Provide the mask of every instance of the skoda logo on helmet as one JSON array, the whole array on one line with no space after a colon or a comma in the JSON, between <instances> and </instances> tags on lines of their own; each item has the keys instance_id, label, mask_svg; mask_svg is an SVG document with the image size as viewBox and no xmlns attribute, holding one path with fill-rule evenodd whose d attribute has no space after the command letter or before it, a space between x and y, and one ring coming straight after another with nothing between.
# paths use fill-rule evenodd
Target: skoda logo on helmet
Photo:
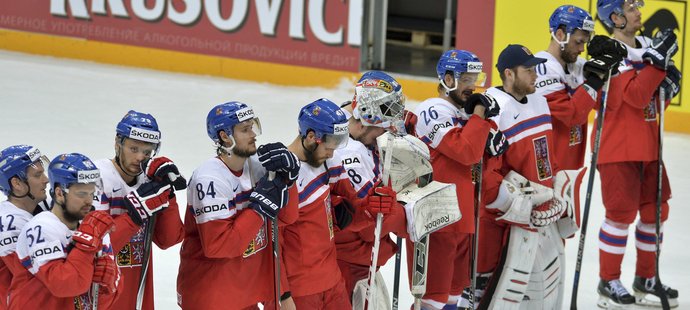
<instances>
[{"instance_id":1,"label":"skoda logo on helmet","mask_svg":"<svg viewBox=\"0 0 690 310\"><path fill-rule=\"evenodd\" d=\"M157 144L160 142L160 133L155 131L148 130L134 127L133 126L130 130L129 138L142 141L145 142Z\"/></svg>"},{"instance_id":2,"label":"skoda logo on helmet","mask_svg":"<svg viewBox=\"0 0 690 310\"><path fill-rule=\"evenodd\" d=\"M481 62L468 62L467 65L467 72L472 73L477 73L482 72L483 67L483 63Z\"/></svg>"},{"instance_id":3,"label":"skoda logo on helmet","mask_svg":"<svg viewBox=\"0 0 690 310\"><path fill-rule=\"evenodd\" d=\"M252 108L247 107L236 111L236 113L235 113L238 120L240 122L254 118L254 113Z\"/></svg>"},{"instance_id":4,"label":"skoda logo on helmet","mask_svg":"<svg viewBox=\"0 0 690 310\"><path fill-rule=\"evenodd\" d=\"M39 149L35 148L31 148L31 149L26 152L28 153L26 153L30 160L31 161L33 162L37 160L41 157L41 153Z\"/></svg>"},{"instance_id":5,"label":"skoda logo on helmet","mask_svg":"<svg viewBox=\"0 0 690 310\"><path fill-rule=\"evenodd\" d=\"M78 171L77 176L77 182L80 183L93 183L99 180L100 178L100 174L99 170L89 170L85 171Z\"/></svg>"}]
</instances>

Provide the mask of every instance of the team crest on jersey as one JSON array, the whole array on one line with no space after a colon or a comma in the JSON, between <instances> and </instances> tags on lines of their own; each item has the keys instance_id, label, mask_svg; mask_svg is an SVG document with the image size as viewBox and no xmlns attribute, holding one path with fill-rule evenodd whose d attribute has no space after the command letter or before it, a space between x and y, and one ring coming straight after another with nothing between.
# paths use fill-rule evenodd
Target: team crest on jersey
<instances>
[{"instance_id":1,"label":"team crest on jersey","mask_svg":"<svg viewBox=\"0 0 690 310\"><path fill-rule=\"evenodd\" d=\"M117 262L118 266L129 266L127 267L141 266L143 262L144 248L144 229L146 225L145 223L140 230L131 238L129 242L125 244L123 248L117 253Z\"/></svg>"},{"instance_id":2,"label":"team crest on jersey","mask_svg":"<svg viewBox=\"0 0 690 310\"><path fill-rule=\"evenodd\" d=\"M582 128L579 126L572 126L570 129L569 142L569 146L579 145L582 141L582 135L583 137Z\"/></svg>"},{"instance_id":3,"label":"team crest on jersey","mask_svg":"<svg viewBox=\"0 0 690 310\"><path fill-rule=\"evenodd\" d=\"M90 299L89 293L88 292L86 293L76 297L75 296L73 300L74 304L74 309L77 310L87 310L92 309L92 303Z\"/></svg>"},{"instance_id":4,"label":"team crest on jersey","mask_svg":"<svg viewBox=\"0 0 690 310\"><path fill-rule=\"evenodd\" d=\"M334 237L334 226L332 214L331 199L330 195L329 195L325 198L324 202L327 219L328 226L329 230L329 234L331 241Z\"/></svg>"},{"instance_id":5,"label":"team crest on jersey","mask_svg":"<svg viewBox=\"0 0 690 310\"><path fill-rule=\"evenodd\" d=\"M643 110L645 121L656 121L656 102L653 100L649 102L649 103Z\"/></svg>"},{"instance_id":6,"label":"team crest on jersey","mask_svg":"<svg viewBox=\"0 0 690 310\"><path fill-rule=\"evenodd\" d=\"M538 177L540 181L548 179L552 177L552 167L550 163L548 145L546 136L544 136L533 139L534 152Z\"/></svg>"},{"instance_id":7,"label":"team crest on jersey","mask_svg":"<svg viewBox=\"0 0 690 310\"><path fill-rule=\"evenodd\" d=\"M251 242L243 254L243 258L246 258L260 251L266 247L268 243L266 232L267 232L266 223L264 221L264 225L260 228L255 237Z\"/></svg>"}]
</instances>

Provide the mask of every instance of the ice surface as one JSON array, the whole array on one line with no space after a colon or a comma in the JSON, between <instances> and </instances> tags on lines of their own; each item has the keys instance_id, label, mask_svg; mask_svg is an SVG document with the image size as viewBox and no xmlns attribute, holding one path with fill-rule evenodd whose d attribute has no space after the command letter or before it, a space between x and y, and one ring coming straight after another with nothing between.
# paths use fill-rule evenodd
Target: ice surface
<instances>
[{"instance_id":1,"label":"ice surface","mask_svg":"<svg viewBox=\"0 0 690 310\"><path fill-rule=\"evenodd\" d=\"M129 109L151 113L157 118L162 132L163 144L161 154L174 159L185 176L190 176L195 167L214 154L213 144L206 134L205 125L206 114L213 105L228 101L243 101L253 106L263 125L263 135L258 138L259 143L280 141L288 145L297 135L296 119L299 108L309 102L322 97L328 98L338 103L351 99L351 87L346 85L333 89L288 87L202 76L169 73L0 51L0 149L15 144L30 144L38 147L52 159L57 154L67 152L80 152L93 159L114 157L114 126ZM680 309L690 309L690 304L682 302L690 291L690 250L684 248L690 244L690 227L687 223L690 216L690 162L686 157L690 148L690 135L667 133L664 145L666 161L674 194L671 202L671 216L665 228L666 235L661 261L662 280L680 291ZM596 286L598 282L598 232L603 216L603 208L597 182L595 189L589 223L579 295L580 309L592 309L596 307ZM176 309L176 285L179 256L179 245L164 251L156 248L154 254L155 303L158 309ZM631 290L635 259L634 233L631 229L627 252L623 265L623 282ZM569 303L578 238L567 240L567 289L564 309ZM408 309L412 301L403 271L401 290L400 309ZM393 258L382 270L389 289L393 289ZM178 201L183 207L187 197L179 192ZM586 188L583 184L582 202Z\"/></svg>"}]
</instances>

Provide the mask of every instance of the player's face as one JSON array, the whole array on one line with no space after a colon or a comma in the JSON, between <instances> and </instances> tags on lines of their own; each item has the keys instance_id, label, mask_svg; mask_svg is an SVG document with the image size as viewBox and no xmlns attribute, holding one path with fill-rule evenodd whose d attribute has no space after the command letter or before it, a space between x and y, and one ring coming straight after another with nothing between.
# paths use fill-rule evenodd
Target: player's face
<instances>
[{"instance_id":1,"label":"player's face","mask_svg":"<svg viewBox=\"0 0 690 310\"><path fill-rule=\"evenodd\" d=\"M455 90L449 93L449 97L457 104L462 106L475 91L477 82L478 84L479 73L470 73L466 72L461 74L459 79L457 81L459 86Z\"/></svg>"},{"instance_id":2,"label":"player's face","mask_svg":"<svg viewBox=\"0 0 690 310\"><path fill-rule=\"evenodd\" d=\"M515 71L515 78L513 86L513 91L517 94L522 96L536 92L535 84L537 76L535 66L529 67L522 66L518 66Z\"/></svg>"},{"instance_id":3,"label":"player's face","mask_svg":"<svg viewBox=\"0 0 690 310\"><path fill-rule=\"evenodd\" d=\"M125 138L121 145L120 158L122 168L126 170L125 172L131 175L135 175L141 173L141 162L152 157L156 149L156 145L154 144L132 139Z\"/></svg>"},{"instance_id":4,"label":"player's face","mask_svg":"<svg viewBox=\"0 0 690 310\"><path fill-rule=\"evenodd\" d=\"M624 16L627 21L626 25L624 29L629 30L633 32L637 32L642 28L641 15L639 8L641 5L634 1L626 1L623 5Z\"/></svg>"},{"instance_id":5,"label":"player's face","mask_svg":"<svg viewBox=\"0 0 690 310\"><path fill-rule=\"evenodd\" d=\"M81 220L91 211L96 188L95 184L87 184L75 183L70 186L64 203L65 205L65 217L69 220Z\"/></svg>"},{"instance_id":6,"label":"player's face","mask_svg":"<svg viewBox=\"0 0 690 310\"><path fill-rule=\"evenodd\" d=\"M561 58L567 63L572 63L576 62L577 58L584 50L586 45L590 38L589 32L583 31L577 28L570 36L570 38L568 42L565 46L564 50L561 51Z\"/></svg>"},{"instance_id":7,"label":"player's face","mask_svg":"<svg viewBox=\"0 0 690 310\"><path fill-rule=\"evenodd\" d=\"M305 152L306 161L310 166L318 168L322 166L326 160L333 157L336 147L330 143L316 143L315 140L309 139L305 142L305 147L309 149L314 151L309 152Z\"/></svg>"},{"instance_id":8,"label":"player's face","mask_svg":"<svg viewBox=\"0 0 690 310\"><path fill-rule=\"evenodd\" d=\"M39 162L31 165L27 168L27 182L30 188L30 192L33 196L37 202L44 200L47 198L46 188L49 180L45 173L43 165Z\"/></svg>"},{"instance_id":9,"label":"player's face","mask_svg":"<svg viewBox=\"0 0 690 310\"><path fill-rule=\"evenodd\" d=\"M257 149L256 144L256 137L257 135L253 129L254 123L252 120L248 120L234 126L233 132L233 136L236 144L232 151L235 155L243 157L248 157L255 154Z\"/></svg>"},{"instance_id":10,"label":"player's face","mask_svg":"<svg viewBox=\"0 0 690 310\"><path fill-rule=\"evenodd\" d=\"M386 129L384 128L373 126L364 126L364 130L362 134L358 137L357 138L358 141L367 146L373 146L375 143L377 138L383 134L385 133Z\"/></svg>"}]
</instances>

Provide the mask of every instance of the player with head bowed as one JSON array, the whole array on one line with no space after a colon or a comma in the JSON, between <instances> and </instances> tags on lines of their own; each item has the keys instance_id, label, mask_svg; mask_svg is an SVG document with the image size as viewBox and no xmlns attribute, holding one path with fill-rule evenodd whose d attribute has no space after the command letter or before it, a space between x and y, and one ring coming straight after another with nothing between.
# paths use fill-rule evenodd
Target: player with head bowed
<instances>
[{"instance_id":1,"label":"player with head bowed","mask_svg":"<svg viewBox=\"0 0 690 310\"><path fill-rule=\"evenodd\" d=\"M264 303L264 309L274 309L274 280L281 281L281 309L295 309L283 267L280 274L276 277L270 244L273 236L270 228L271 220L277 219L280 227L294 222L297 217L297 207L298 195L294 184L300 165L295 155L291 153L280 142L258 146L259 155L257 159L256 137L261 134L261 124L253 109L246 104L234 101L217 105L209 111L206 121L208 136L215 142L217 156L210 158L194 171L187 192L188 207L185 216L185 237L180 254L181 260L177 281L178 303L183 309L256 309L259 302ZM275 178L271 178L267 172L275 172Z\"/></svg>"},{"instance_id":2,"label":"player with head bowed","mask_svg":"<svg viewBox=\"0 0 690 310\"><path fill-rule=\"evenodd\" d=\"M368 71L356 82L354 99L341 106L346 115L349 134L349 140L346 146L335 150L334 158L340 159L350 181L357 193L357 197L361 199L370 197L371 203L367 204L364 216L355 215L353 219L346 218L351 214L336 207L336 222L342 224L346 221L351 222L343 229L336 229L335 240L339 267L344 279L349 296L353 296L353 292L359 281L367 282L374 243L375 216L379 213L385 214L382 224L378 258L375 264L377 268L384 265L397 251L397 245L389 236L390 231L401 237L407 237L405 211L396 201L396 194L390 186L382 186L382 170L391 168L383 166L380 154L380 147L377 143L377 139L387 133L399 136L404 134L403 114L405 98L402 92L402 87L392 76L380 71ZM379 289L377 295L389 302L387 293ZM382 282L376 284L380 287L385 287ZM355 295L364 297L366 293ZM363 301L353 301L356 305Z\"/></svg>"},{"instance_id":3,"label":"player with head bowed","mask_svg":"<svg viewBox=\"0 0 690 310\"><path fill-rule=\"evenodd\" d=\"M111 235L113 248L116 254L116 261L122 272L125 289L113 306L118 309L154 309L153 273L151 257L151 241L163 250L183 241L183 227L174 192L186 188L186 182L173 162L165 157L157 157L161 144L161 133L157 121L152 115L131 110L117 123L115 141L115 157L111 159L101 159L94 162L101 172L103 187L101 195L94 197L96 210L104 210L113 216L117 228Z\"/></svg>"},{"instance_id":4,"label":"player with head bowed","mask_svg":"<svg viewBox=\"0 0 690 310\"><path fill-rule=\"evenodd\" d=\"M564 234L560 229L558 220L575 212L580 183L584 171L570 170L560 171L554 156L554 137L550 111L546 98L535 93L536 67L547 59L535 57L524 45L510 44L501 52L496 65L504 86L488 88L486 92L493 97L501 108L500 114L494 118L510 145L509 149L503 154L501 166L486 181L486 205L480 214L481 220L479 231L480 245L478 271L483 279L477 289L482 292L481 306L490 309L517 309L521 307L551 309L560 309L563 297L565 264L562 238Z\"/></svg>"},{"instance_id":5,"label":"player with head bowed","mask_svg":"<svg viewBox=\"0 0 690 310\"><path fill-rule=\"evenodd\" d=\"M415 109L416 121L415 131L417 136L429 146L434 180L454 184L462 217L460 221L431 234L429 238L428 277L425 293L422 298L422 309L442 309L454 307L458 302L464 289L470 285L470 259L472 248L472 239L475 229L475 216L473 207L475 200L474 182L479 180L475 169L481 169L479 163L486 154L500 155L508 146L502 133L496 130L495 124L488 119L500 111L492 97L482 94L474 93L477 86L482 86L484 81L483 64L475 54L464 50L450 50L443 53L438 62L436 70L439 78L438 97L428 99L419 104ZM412 252L408 250L408 271L412 263ZM408 248L412 248L408 241Z\"/></svg>"},{"instance_id":6,"label":"player with head bowed","mask_svg":"<svg viewBox=\"0 0 690 310\"><path fill-rule=\"evenodd\" d=\"M635 35L643 28L640 9L645 2L639 0L598 0L597 5L597 14L600 20L613 30L613 39L626 47L628 53L618 70L620 74L612 77L601 135L601 143L597 168L600 174L602 187L602 197L606 213L599 235L600 271L601 280L598 289L601 305L629 305L637 302L648 306L653 298L647 299L649 293L654 295L655 280L657 189L659 166L659 128L657 117L659 109L667 109L670 99L679 93L680 73L671 59L678 49L677 38L672 29L661 29L653 39ZM621 265L627 244L629 227L640 214L635 229L637 261L633 286L634 298L620 281ZM662 169L661 223L668 218L669 207L667 201L672 196L666 170ZM663 286L671 306L677 305L678 290ZM662 90L666 98L659 98Z\"/></svg>"},{"instance_id":7,"label":"player with head bowed","mask_svg":"<svg viewBox=\"0 0 690 310\"><path fill-rule=\"evenodd\" d=\"M0 222L5 224L0 226L0 288L0 309L7 309L7 299L12 279L15 275L27 272L17 258L16 249L18 237L21 229L33 216L36 211L40 211L38 204L46 199L46 187L48 183L48 178L45 173L48 162L47 158L36 148L28 145L15 145L6 148L0 152L0 190L7 197L6 201L0 202Z\"/></svg>"},{"instance_id":8,"label":"player with head bowed","mask_svg":"<svg viewBox=\"0 0 690 310\"><path fill-rule=\"evenodd\" d=\"M283 241L285 262L289 284L297 308L314 309L348 309L352 307L345 283L337 263L335 240L335 232L339 229L345 229L367 206L368 198L359 199L345 172L340 159L334 157L335 151L346 146L349 140L348 119L345 113L338 105L327 99L319 99L302 107L298 116L299 135L288 147L302 163L297 180L299 195L299 216L296 222L285 227ZM382 199L372 198L373 203Z\"/></svg>"},{"instance_id":9,"label":"player with head bowed","mask_svg":"<svg viewBox=\"0 0 690 310\"><path fill-rule=\"evenodd\" d=\"M29 272L13 278L12 283L13 290L10 296L10 309L92 309L97 305L102 309L109 309L123 288L119 270L115 263L108 233L114 228L114 221L108 213L103 211L93 211L94 197L100 189L101 178L100 173L95 164L85 156L77 153L61 154L51 161L47 169L50 178L52 203L51 211L41 212L26 223L22 229L17 242L17 255L22 264ZM94 294L93 283L98 289L99 294Z\"/></svg>"},{"instance_id":10,"label":"player with head bowed","mask_svg":"<svg viewBox=\"0 0 690 310\"><path fill-rule=\"evenodd\" d=\"M597 36L590 42L594 29L594 21L587 11L572 5L562 5L555 9L549 19L549 26L551 37L547 50L538 52L534 56L546 59L546 62L537 65L536 93L546 97L550 110L553 129L556 161L561 169L578 169L584 166L584 160L586 149L588 115L597 104L598 95L609 75L617 73L617 67L627 52L620 43L604 36ZM579 56L588 44L587 49L591 58L587 61Z\"/></svg>"}]
</instances>

